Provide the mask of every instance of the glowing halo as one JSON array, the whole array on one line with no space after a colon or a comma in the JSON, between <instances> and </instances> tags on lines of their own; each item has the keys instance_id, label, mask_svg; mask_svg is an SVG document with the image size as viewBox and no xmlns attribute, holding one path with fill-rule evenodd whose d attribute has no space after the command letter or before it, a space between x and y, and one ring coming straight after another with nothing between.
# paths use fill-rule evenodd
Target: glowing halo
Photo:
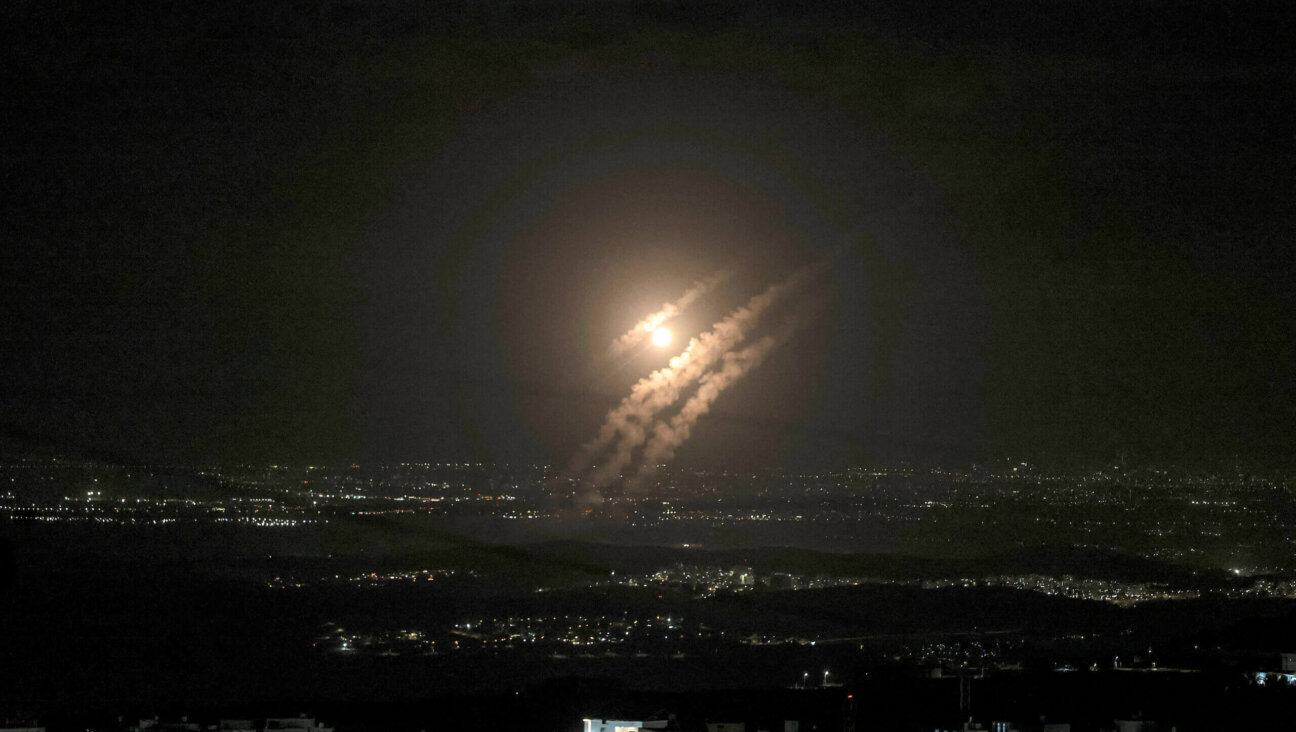
<instances>
[{"instance_id":1,"label":"glowing halo","mask_svg":"<svg viewBox=\"0 0 1296 732\"><path fill-rule=\"evenodd\" d=\"M672 337L670 330L664 327L659 327L653 331L651 338L653 344L660 348L665 347L670 344Z\"/></svg>"}]
</instances>

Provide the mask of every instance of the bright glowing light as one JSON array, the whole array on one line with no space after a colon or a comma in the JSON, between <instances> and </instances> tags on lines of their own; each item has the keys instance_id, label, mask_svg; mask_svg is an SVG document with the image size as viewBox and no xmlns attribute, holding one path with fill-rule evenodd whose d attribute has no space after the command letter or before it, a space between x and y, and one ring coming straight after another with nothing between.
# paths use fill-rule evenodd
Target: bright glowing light
<instances>
[{"instance_id":1,"label":"bright glowing light","mask_svg":"<svg viewBox=\"0 0 1296 732\"><path fill-rule=\"evenodd\" d=\"M652 338L653 344L658 347L665 347L672 341L672 335L670 330L664 327L660 327L653 331Z\"/></svg>"}]
</instances>

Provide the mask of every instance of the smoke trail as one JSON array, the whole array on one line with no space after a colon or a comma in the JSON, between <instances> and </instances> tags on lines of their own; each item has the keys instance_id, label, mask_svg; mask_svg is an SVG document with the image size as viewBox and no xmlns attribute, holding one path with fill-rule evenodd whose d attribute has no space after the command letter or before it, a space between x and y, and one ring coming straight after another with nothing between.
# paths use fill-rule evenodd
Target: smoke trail
<instances>
[{"instance_id":1,"label":"smoke trail","mask_svg":"<svg viewBox=\"0 0 1296 732\"><path fill-rule=\"evenodd\" d=\"M616 445L608 459L601 462L586 480L596 488L616 477L632 459L634 450L647 439L649 429L656 415L679 399L682 390L700 378L712 365L743 340L768 308L798 290L826 270L835 257L830 256L799 269L783 281L767 288L713 326L711 331L691 340L685 351L670 360L668 367L655 371L635 384L627 397L607 415L597 437L584 445L573 459L566 474L577 475L589 465L593 459L616 441Z\"/></svg>"},{"instance_id":2,"label":"smoke trail","mask_svg":"<svg viewBox=\"0 0 1296 732\"><path fill-rule=\"evenodd\" d=\"M698 281L678 299L671 303L664 303L661 309L645 318L611 344L609 354L614 357L619 356L635 347L643 344L659 326L678 315L699 299L707 294L716 286L730 277L731 273L728 269L719 271L707 278Z\"/></svg>"},{"instance_id":3,"label":"smoke trail","mask_svg":"<svg viewBox=\"0 0 1296 732\"><path fill-rule=\"evenodd\" d=\"M700 380L697 392L685 402L680 411L668 421L658 421L643 451L644 465L654 465L673 459L676 449L690 437L692 428L698 419L707 412L723 390L760 364L776 344L775 337L766 336L741 350L724 354L720 368L705 375Z\"/></svg>"},{"instance_id":4,"label":"smoke trail","mask_svg":"<svg viewBox=\"0 0 1296 732\"><path fill-rule=\"evenodd\" d=\"M799 317L789 316L775 333L764 336L741 350L725 353L719 368L706 374L700 379L697 391L683 405L678 413L669 420L662 420L657 423L644 448L640 470L630 482L631 487L636 487L662 463L672 460L677 449L690 437L692 429L698 419L709 411L711 406L724 390L759 366L771 351L792 337L802 325L822 310L822 304L817 304Z\"/></svg>"}]
</instances>

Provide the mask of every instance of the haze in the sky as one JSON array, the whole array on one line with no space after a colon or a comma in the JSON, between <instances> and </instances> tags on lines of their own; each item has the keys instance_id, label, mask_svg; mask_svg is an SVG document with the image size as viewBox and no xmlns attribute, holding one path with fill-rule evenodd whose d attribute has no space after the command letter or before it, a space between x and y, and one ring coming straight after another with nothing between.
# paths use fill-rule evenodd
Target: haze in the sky
<instances>
[{"instance_id":1,"label":"haze in the sky","mask_svg":"<svg viewBox=\"0 0 1296 732\"><path fill-rule=\"evenodd\" d=\"M842 246L850 246L806 291L823 302L812 315L772 313L629 440L629 466L649 455L687 465L826 466L902 460L957 463L1016 454L1062 463L1112 459L1284 465L1296 432L1292 232L1290 52L1279 19L1265 10L1054 5L1032 16L1011 5L918 10L897 2L847 8L607 8L591 14L497 11L491 3L410 14L392 2L351 17L227 7L153 17L137 11L5 10L19 32L5 50L14 85L6 120L4 304L0 373L6 440L20 449L177 461L377 461L442 458L567 464L632 390L758 294ZM769 336L777 346L741 351Z\"/></svg>"}]
</instances>

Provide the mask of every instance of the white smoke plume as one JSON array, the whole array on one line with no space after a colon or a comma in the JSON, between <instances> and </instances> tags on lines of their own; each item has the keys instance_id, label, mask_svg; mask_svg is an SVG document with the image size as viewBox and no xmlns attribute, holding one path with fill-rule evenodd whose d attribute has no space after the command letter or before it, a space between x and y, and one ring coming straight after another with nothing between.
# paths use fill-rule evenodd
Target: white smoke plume
<instances>
[{"instance_id":1,"label":"white smoke plume","mask_svg":"<svg viewBox=\"0 0 1296 732\"><path fill-rule=\"evenodd\" d=\"M645 318L611 344L609 354L614 357L622 355L634 348L642 345L658 327L682 313L695 302L731 276L730 270L720 270L709 277L698 281L679 298L673 302L664 303L661 309Z\"/></svg>"},{"instance_id":2,"label":"white smoke plume","mask_svg":"<svg viewBox=\"0 0 1296 732\"><path fill-rule=\"evenodd\" d=\"M684 389L702 377L708 369L744 340L766 310L803 287L827 269L835 257L826 257L795 272L783 281L769 287L713 326L712 330L692 340L684 351L670 360L668 367L655 371L635 384L627 397L607 415L597 437L584 445L573 460L565 474L580 475L595 458L616 442L611 452L583 481L596 488L613 479L633 460L633 451L647 440L650 427L658 414L676 402Z\"/></svg>"},{"instance_id":3,"label":"white smoke plume","mask_svg":"<svg viewBox=\"0 0 1296 732\"><path fill-rule=\"evenodd\" d=\"M798 317L789 317L776 332L765 336L738 351L732 351L724 354L719 368L702 376L697 390L682 406L679 412L668 420L658 421L644 447L640 470L630 482L631 487L637 486L661 464L673 459L676 451L691 435L692 430L699 418L706 414L723 391L759 366L771 351L792 337L807 320L822 309L822 302Z\"/></svg>"},{"instance_id":4,"label":"white smoke plume","mask_svg":"<svg viewBox=\"0 0 1296 732\"><path fill-rule=\"evenodd\" d=\"M658 421L643 451L644 465L654 465L673 459L676 449L688 439L694 424L710 407L723 390L760 364L776 344L773 337L766 335L743 349L724 354L720 368L704 375L700 380L697 392L685 402L680 411L669 420Z\"/></svg>"}]
</instances>

